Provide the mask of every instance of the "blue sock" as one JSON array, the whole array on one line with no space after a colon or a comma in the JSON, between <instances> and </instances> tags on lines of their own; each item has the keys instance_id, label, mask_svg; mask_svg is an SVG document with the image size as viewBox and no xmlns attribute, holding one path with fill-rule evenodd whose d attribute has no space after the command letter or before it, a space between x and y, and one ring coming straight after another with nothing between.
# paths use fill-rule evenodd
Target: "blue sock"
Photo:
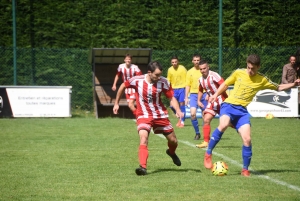
<instances>
[{"instance_id":1,"label":"blue sock","mask_svg":"<svg viewBox=\"0 0 300 201\"><path fill-rule=\"evenodd\" d=\"M252 154L252 148L251 144L249 147L247 147L243 145L242 149L243 165L243 169L249 170L248 169L249 165L250 165Z\"/></svg>"},{"instance_id":2,"label":"blue sock","mask_svg":"<svg viewBox=\"0 0 300 201\"><path fill-rule=\"evenodd\" d=\"M181 106L180 105L180 109L183 114L184 114L183 118L181 118L181 121L184 122L185 120L185 105Z\"/></svg>"},{"instance_id":3,"label":"blue sock","mask_svg":"<svg viewBox=\"0 0 300 201\"><path fill-rule=\"evenodd\" d=\"M223 132L219 131L217 127L212 134L210 139L206 153L208 154L212 154L212 151L217 144L220 140L223 134Z\"/></svg>"},{"instance_id":4,"label":"blue sock","mask_svg":"<svg viewBox=\"0 0 300 201\"><path fill-rule=\"evenodd\" d=\"M200 135L199 126L198 125L198 121L196 117L195 119L191 119L192 124L194 128L196 135Z\"/></svg>"},{"instance_id":5,"label":"blue sock","mask_svg":"<svg viewBox=\"0 0 300 201\"><path fill-rule=\"evenodd\" d=\"M170 105L171 110L174 112L175 115L176 113L175 109L171 106Z\"/></svg>"}]
</instances>

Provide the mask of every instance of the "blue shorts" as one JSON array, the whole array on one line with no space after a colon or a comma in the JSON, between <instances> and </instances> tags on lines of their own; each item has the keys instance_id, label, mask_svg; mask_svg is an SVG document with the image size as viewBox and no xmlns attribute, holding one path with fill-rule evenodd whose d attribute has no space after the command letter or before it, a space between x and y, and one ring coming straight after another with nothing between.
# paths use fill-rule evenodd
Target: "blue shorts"
<instances>
[{"instance_id":1,"label":"blue shorts","mask_svg":"<svg viewBox=\"0 0 300 201\"><path fill-rule=\"evenodd\" d=\"M250 120L250 116L246 108L242 106L238 105L228 104L230 103L223 102L221 106L220 112L220 116L225 115L229 116L231 121L231 123L237 131L241 126L247 124L251 125Z\"/></svg>"},{"instance_id":2,"label":"blue shorts","mask_svg":"<svg viewBox=\"0 0 300 201\"><path fill-rule=\"evenodd\" d=\"M196 93L191 93L190 96L190 107L198 108L198 102L197 104L198 94ZM202 111L205 109L208 103L207 99L206 101L205 99L207 95L207 93L203 93L203 95L200 101L204 106L203 108L200 107Z\"/></svg>"},{"instance_id":3,"label":"blue shorts","mask_svg":"<svg viewBox=\"0 0 300 201\"><path fill-rule=\"evenodd\" d=\"M184 102L185 96L185 88L179 88L177 89L173 89L174 92L174 96L179 103L182 102Z\"/></svg>"}]
</instances>

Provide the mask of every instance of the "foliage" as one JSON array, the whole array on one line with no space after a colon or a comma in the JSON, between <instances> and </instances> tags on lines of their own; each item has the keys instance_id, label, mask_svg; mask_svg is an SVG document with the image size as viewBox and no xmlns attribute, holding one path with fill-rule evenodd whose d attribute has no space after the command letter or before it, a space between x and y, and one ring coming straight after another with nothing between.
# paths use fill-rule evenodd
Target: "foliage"
<instances>
[{"instance_id":1,"label":"foliage","mask_svg":"<svg viewBox=\"0 0 300 201\"><path fill-rule=\"evenodd\" d=\"M132 0L128 1L120 0L99 0L45 1L24 0L16 1L17 37L17 43L18 47L47 48L66 48L115 47L124 48L128 47L135 48L141 47L164 50L196 49L209 48L217 48L219 39L219 1L200 0L174 1L159 0L155 1L145 0L140 1ZM253 1L245 0L223 0L222 37L223 47L253 47L276 46L299 46L300 34L300 27L298 15L300 8L299 0L275 0L271 2L260 0ZM12 2L7 0L0 0L0 27L0 46L12 47Z\"/></svg>"}]
</instances>

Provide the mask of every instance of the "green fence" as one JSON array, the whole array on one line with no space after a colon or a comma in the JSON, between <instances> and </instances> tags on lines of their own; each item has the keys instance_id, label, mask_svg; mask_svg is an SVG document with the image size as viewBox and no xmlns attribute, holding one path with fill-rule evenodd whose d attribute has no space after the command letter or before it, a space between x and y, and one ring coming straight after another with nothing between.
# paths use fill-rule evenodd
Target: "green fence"
<instances>
[{"instance_id":1,"label":"green fence","mask_svg":"<svg viewBox=\"0 0 300 201\"><path fill-rule=\"evenodd\" d=\"M92 66L88 61L89 49L45 49L17 48L17 85L26 86L72 86L72 108L88 110L93 110L92 73ZM244 68L246 58L248 54L255 53L260 55L262 60L262 66L260 71L269 77L275 82L280 83L282 70L283 65L287 63L290 55L295 53L298 47L267 47L263 48L223 48L223 66L219 69L218 63L218 49L209 49L165 51L157 50L152 50L152 60L158 60L164 65L164 76L166 76L167 68L170 67L170 58L174 55L178 56L181 63L189 70L192 66L192 55L198 53L203 58L209 61L211 69L217 72L221 69L221 74L224 78L228 77L233 70L237 68ZM0 85L14 85L14 79L13 54L13 48L0 47L0 68L1 72L0 81Z\"/></svg>"}]
</instances>

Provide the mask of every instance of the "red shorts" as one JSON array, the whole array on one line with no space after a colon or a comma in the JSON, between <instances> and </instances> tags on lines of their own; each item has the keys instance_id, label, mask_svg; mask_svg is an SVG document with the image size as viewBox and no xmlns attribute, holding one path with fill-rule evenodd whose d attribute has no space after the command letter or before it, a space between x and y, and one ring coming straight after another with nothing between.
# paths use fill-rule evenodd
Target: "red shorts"
<instances>
[{"instance_id":1,"label":"red shorts","mask_svg":"<svg viewBox=\"0 0 300 201\"><path fill-rule=\"evenodd\" d=\"M126 96L127 102L129 102L129 100L135 100L136 98L135 97L135 93L131 93L133 94L125 94Z\"/></svg>"},{"instance_id":2,"label":"red shorts","mask_svg":"<svg viewBox=\"0 0 300 201\"><path fill-rule=\"evenodd\" d=\"M208 103L208 104L204 111L204 115L205 113L209 113L213 115L214 117L215 115L220 113L220 106L218 102L214 102L212 103Z\"/></svg>"},{"instance_id":3,"label":"red shorts","mask_svg":"<svg viewBox=\"0 0 300 201\"><path fill-rule=\"evenodd\" d=\"M138 133L140 130L144 130L148 131L148 134L150 131L152 127L153 129L154 134L168 134L173 132L174 130L168 118L160 118L156 119L150 118L141 118L137 119L137 127Z\"/></svg>"},{"instance_id":4,"label":"red shorts","mask_svg":"<svg viewBox=\"0 0 300 201\"><path fill-rule=\"evenodd\" d=\"M135 100L136 99L135 94L135 90L130 88L126 88L125 91L125 95L128 103L129 101L130 100Z\"/></svg>"}]
</instances>

